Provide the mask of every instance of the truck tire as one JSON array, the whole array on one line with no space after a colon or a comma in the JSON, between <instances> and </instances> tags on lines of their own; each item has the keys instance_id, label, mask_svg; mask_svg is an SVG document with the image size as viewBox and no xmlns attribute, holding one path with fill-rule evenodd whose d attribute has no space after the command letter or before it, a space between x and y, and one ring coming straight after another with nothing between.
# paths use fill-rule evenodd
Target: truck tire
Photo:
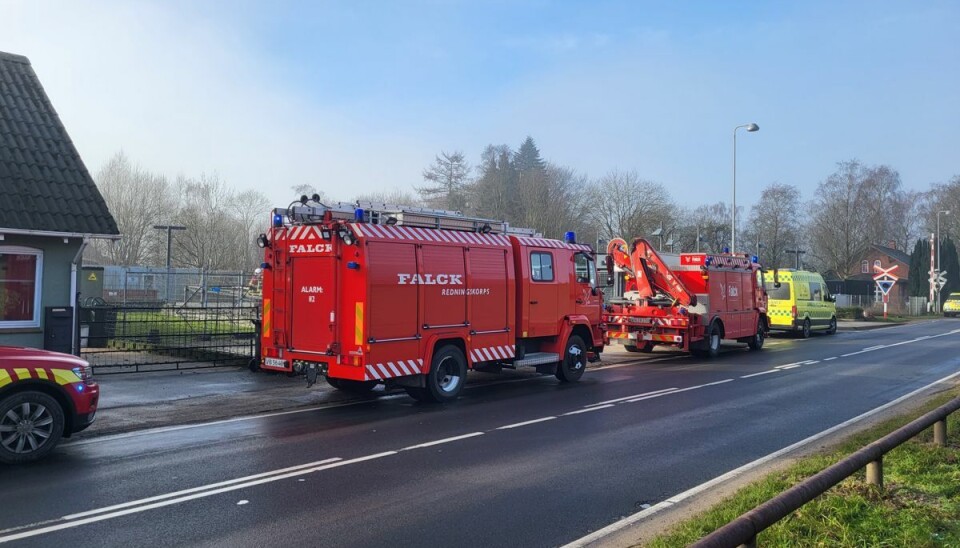
<instances>
[{"instance_id":1,"label":"truck tire","mask_svg":"<svg viewBox=\"0 0 960 548\"><path fill-rule=\"evenodd\" d=\"M459 397L465 383L467 374L467 364L464 354L457 346L447 345L440 348L434 355L429 372L426 377L426 396L432 401L439 403L451 401Z\"/></svg>"},{"instance_id":2,"label":"truck tire","mask_svg":"<svg viewBox=\"0 0 960 548\"><path fill-rule=\"evenodd\" d=\"M753 337L750 338L747 343L750 350L755 351L761 350L764 344L765 338L765 325L763 319L759 319L758 322L757 330Z\"/></svg>"},{"instance_id":3,"label":"truck tire","mask_svg":"<svg viewBox=\"0 0 960 548\"><path fill-rule=\"evenodd\" d=\"M800 334L801 338L806 339L811 336L811 323L808 317L804 321L802 325Z\"/></svg>"},{"instance_id":4,"label":"truck tire","mask_svg":"<svg viewBox=\"0 0 960 548\"><path fill-rule=\"evenodd\" d=\"M346 392L357 394L363 394L368 393L375 388L378 383L377 381L359 381L326 377L327 383L339 390Z\"/></svg>"},{"instance_id":5,"label":"truck tire","mask_svg":"<svg viewBox=\"0 0 960 548\"><path fill-rule=\"evenodd\" d=\"M65 424L64 411L59 403L52 397L42 392L25 391L10 395L0 401L0 463L15 464L30 462L43 458L52 451L63 435Z\"/></svg>"},{"instance_id":6,"label":"truck tire","mask_svg":"<svg viewBox=\"0 0 960 548\"><path fill-rule=\"evenodd\" d=\"M581 378L586 368L587 362L587 349L582 339L576 335L571 335L567 341L563 358L558 365L555 376L562 382L576 382Z\"/></svg>"},{"instance_id":7,"label":"truck tire","mask_svg":"<svg viewBox=\"0 0 960 548\"><path fill-rule=\"evenodd\" d=\"M708 359L717 357L720 352L720 343L722 336L718 323L715 321L709 325L704 334L704 340L700 342L700 346L692 351L695 356Z\"/></svg>"},{"instance_id":8,"label":"truck tire","mask_svg":"<svg viewBox=\"0 0 960 548\"><path fill-rule=\"evenodd\" d=\"M834 335L837 331L837 321L835 317L832 317L827 331L825 332L829 335Z\"/></svg>"}]
</instances>

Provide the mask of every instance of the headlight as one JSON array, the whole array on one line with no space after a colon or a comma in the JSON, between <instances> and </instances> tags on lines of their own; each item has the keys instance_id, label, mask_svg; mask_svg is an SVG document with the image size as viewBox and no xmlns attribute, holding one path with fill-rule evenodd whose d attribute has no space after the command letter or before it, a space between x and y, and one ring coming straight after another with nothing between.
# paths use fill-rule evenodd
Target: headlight
<instances>
[{"instance_id":1,"label":"headlight","mask_svg":"<svg viewBox=\"0 0 960 548\"><path fill-rule=\"evenodd\" d=\"M80 380L85 382L92 379L92 367L88 364L83 364L72 369L76 376L80 378Z\"/></svg>"}]
</instances>

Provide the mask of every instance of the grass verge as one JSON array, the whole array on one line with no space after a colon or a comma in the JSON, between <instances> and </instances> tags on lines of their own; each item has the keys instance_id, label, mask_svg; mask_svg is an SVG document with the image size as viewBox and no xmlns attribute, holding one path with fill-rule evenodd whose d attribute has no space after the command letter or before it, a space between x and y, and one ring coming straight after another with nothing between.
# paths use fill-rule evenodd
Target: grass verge
<instances>
[{"instance_id":1,"label":"grass verge","mask_svg":"<svg viewBox=\"0 0 960 548\"><path fill-rule=\"evenodd\" d=\"M872 546L960 546L960 414L954 413L948 420L948 443L946 448L933 447L931 428L887 454L884 459L884 490L866 485L863 469L760 534L758 544L762 546ZM855 435L825 453L802 458L794 465L743 488L723 502L652 540L647 546L659 548L686 546L799 482L955 397L960 396L960 389L951 389L909 414L892 419L876 427Z\"/></svg>"}]
</instances>

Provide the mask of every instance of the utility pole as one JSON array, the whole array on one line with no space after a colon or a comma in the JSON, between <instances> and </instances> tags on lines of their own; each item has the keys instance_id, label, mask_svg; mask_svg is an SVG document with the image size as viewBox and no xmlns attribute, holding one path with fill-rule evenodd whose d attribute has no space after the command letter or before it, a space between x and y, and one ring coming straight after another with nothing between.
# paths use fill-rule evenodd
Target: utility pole
<instances>
[{"instance_id":1,"label":"utility pole","mask_svg":"<svg viewBox=\"0 0 960 548\"><path fill-rule=\"evenodd\" d=\"M799 248L796 249L791 249L783 250L787 253L794 254L796 255L796 270L801 270L801 255L805 255L806 251Z\"/></svg>"},{"instance_id":2,"label":"utility pole","mask_svg":"<svg viewBox=\"0 0 960 548\"><path fill-rule=\"evenodd\" d=\"M167 224L169 225L154 225L153 229L166 230L166 267L167 271L166 276L166 284L165 299L169 300L170 290L171 266L172 236L172 231L177 230L186 230L185 226Z\"/></svg>"},{"instance_id":3,"label":"utility pole","mask_svg":"<svg viewBox=\"0 0 960 548\"><path fill-rule=\"evenodd\" d=\"M759 126L754 123L736 126L733 131L733 192L732 209L731 232L731 242L730 253L736 253L736 140L737 130L743 128L748 132L755 132L759 130Z\"/></svg>"}]
</instances>

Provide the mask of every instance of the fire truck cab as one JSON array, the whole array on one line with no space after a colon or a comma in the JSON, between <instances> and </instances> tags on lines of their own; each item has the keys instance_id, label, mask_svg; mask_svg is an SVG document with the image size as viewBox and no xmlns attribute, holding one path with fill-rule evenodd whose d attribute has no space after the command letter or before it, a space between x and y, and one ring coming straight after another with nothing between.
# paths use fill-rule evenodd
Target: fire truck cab
<instances>
[{"instance_id":1,"label":"fire truck cab","mask_svg":"<svg viewBox=\"0 0 960 548\"><path fill-rule=\"evenodd\" d=\"M303 373L311 385L321 374L337 389L364 393L379 384L402 387L417 400L448 401L460 395L468 369L492 371L529 365L564 382L578 381L589 359L597 359L603 347L600 323L603 293L597 288L594 252L589 246L576 243L572 234L564 241L541 238L531 230L512 228L506 222L467 217L457 212L366 203L326 205L304 198L287 208L273 210L272 228L257 240L264 249L262 319L262 369Z\"/></svg>"}]
</instances>

